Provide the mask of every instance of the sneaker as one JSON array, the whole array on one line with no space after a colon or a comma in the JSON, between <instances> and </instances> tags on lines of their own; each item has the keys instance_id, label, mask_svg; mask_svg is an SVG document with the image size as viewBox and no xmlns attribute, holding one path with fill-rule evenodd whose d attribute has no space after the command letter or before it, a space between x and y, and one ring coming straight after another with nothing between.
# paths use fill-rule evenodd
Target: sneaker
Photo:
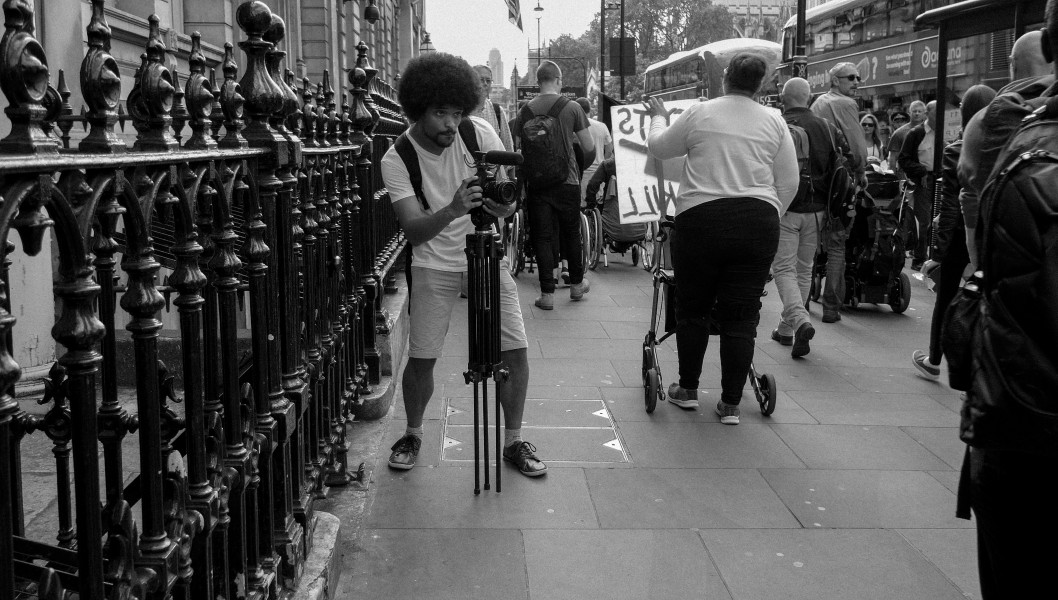
<instances>
[{"instance_id":1,"label":"sneaker","mask_svg":"<svg viewBox=\"0 0 1058 600\"><path fill-rule=\"evenodd\" d=\"M523 441L519 441L504 448L502 453L504 460L513 463L521 473L529 477L534 477L545 475L547 471L547 466L534 455L536 448L531 443Z\"/></svg>"},{"instance_id":2,"label":"sneaker","mask_svg":"<svg viewBox=\"0 0 1058 600\"><path fill-rule=\"evenodd\" d=\"M410 434L404 436L391 447L392 452L389 459L388 463L391 468L402 470L409 470L414 467L422 442L421 438Z\"/></svg>"},{"instance_id":3,"label":"sneaker","mask_svg":"<svg viewBox=\"0 0 1058 600\"><path fill-rule=\"evenodd\" d=\"M582 299L584 294L590 291L590 284L586 278L579 283L570 285L570 299L573 301L578 301Z\"/></svg>"},{"instance_id":4,"label":"sneaker","mask_svg":"<svg viewBox=\"0 0 1058 600\"><path fill-rule=\"evenodd\" d=\"M554 306L554 293L541 293L540 297L534 301L535 306L543 310L553 310Z\"/></svg>"},{"instance_id":5,"label":"sneaker","mask_svg":"<svg viewBox=\"0 0 1058 600\"><path fill-rule=\"evenodd\" d=\"M912 359L913 364L916 368L921 376L927 379L934 380L939 379L940 373L940 368L930 363L928 359L928 354L920 350L916 350L913 354Z\"/></svg>"},{"instance_id":6,"label":"sneaker","mask_svg":"<svg viewBox=\"0 0 1058 600\"><path fill-rule=\"evenodd\" d=\"M682 408L698 408L699 404L697 396L697 389L688 390L680 387L678 383L671 383L668 389L667 396L668 401Z\"/></svg>"},{"instance_id":7,"label":"sneaker","mask_svg":"<svg viewBox=\"0 0 1058 600\"><path fill-rule=\"evenodd\" d=\"M739 425L740 415L740 411L738 405L727 404L719 400L714 410L720 417L720 421L722 424L735 425Z\"/></svg>"},{"instance_id":8,"label":"sneaker","mask_svg":"<svg viewBox=\"0 0 1058 600\"><path fill-rule=\"evenodd\" d=\"M840 321L841 319L840 313L837 311L829 311L824 309L823 315L821 319L823 323L834 323Z\"/></svg>"},{"instance_id":9,"label":"sneaker","mask_svg":"<svg viewBox=\"0 0 1058 600\"><path fill-rule=\"evenodd\" d=\"M802 357L810 352L810 347L809 342L814 337L815 331L811 323L805 321L797 330L794 336L793 347L790 354L794 358Z\"/></svg>"},{"instance_id":10,"label":"sneaker","mask_svg":"<svg viewBox=\"0 0 1058 600\"><path fill-rule=\"evenodd\" d=\"M777 328L772 331L770 338L784 346L790 346L794 344L793 336L783 335L780 334Z\"/></svg>"},{"instance_id":11,"label":"sneaker","mask_svg":"<svg viewBox=\"0 0 1058 600\"><path fill-rule=\"evenodd\" d=\"M570 275L568 269L564 268L561 269L560 280L564 285L569 285L570 281Z\"/></svg>"}]
</instances>

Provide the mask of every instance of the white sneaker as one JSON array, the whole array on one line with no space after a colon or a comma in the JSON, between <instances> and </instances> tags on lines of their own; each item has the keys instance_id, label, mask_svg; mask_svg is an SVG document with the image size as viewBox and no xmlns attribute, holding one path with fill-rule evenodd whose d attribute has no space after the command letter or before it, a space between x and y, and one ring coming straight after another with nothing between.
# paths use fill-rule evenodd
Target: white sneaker
<instances>
[{"instance_id":1,"label":"white sneaker","mask_svg":"<svg viewBox=\"0 0 1058 600\"><path fill-rule=\"evenodd\" d=\"M573 301L578 301L582 299L584 294L590 291L590 286L589 281L585 278L579 283L570 285L570 299Z\"/></svg>"}]
</instances>

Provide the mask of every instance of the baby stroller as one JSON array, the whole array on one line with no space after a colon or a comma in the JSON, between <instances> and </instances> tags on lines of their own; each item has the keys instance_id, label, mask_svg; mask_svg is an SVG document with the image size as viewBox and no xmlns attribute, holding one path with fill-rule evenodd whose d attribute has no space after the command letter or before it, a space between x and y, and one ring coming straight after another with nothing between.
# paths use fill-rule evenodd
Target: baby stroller
<instances>
[{"instance_id":1,"label":"baby stroller","mask_svg":"<svg viewBox=\"0 0 1058 600\"><path fill-rule=\"evenodd\" d=\"M653 247L654 264L651 269L653 277L653 290L651 322L643 343L642 372L646 413L653 413L659 400L664 401L666 392L658 360L657 347L676 332L675 285L674 270L668 267L668 252L670 237L675 228L674 221L663 219L650 243ZM775 378L770 374L759 374L751 363L748 378L763 415L768 416L773 413L776 403L777 390Z\"/></svg>"},{"instance_id":2,"label":"baby stroller","mask_svg":"<svg viewBox=\"0 0 1058 600\"><path fill-rule=\"evenodd\" d=\"M589 234L585 239L594 241L589 247L586 256L586 266L594 271L600 262L608 266L608 252L614 252L623 255L630 250L633 267L639 263L641 257L644 261L644 267L649 270L650 240L656 227L655 223L621 223L619 206L616 191L616 177L611 177L608 183L600 206L595 202L589 202L585 212Z\"/></svg>"},{"instance_id":3,"label":"baby stroller","mask_svg":"<svg viewBox=\"0 0 1058 600\"><path fill-rule=\"evenodd\" d=\"M909 306L911 294L911 280L903 270L905 263L905 249L916 223L909 204L913 196L913 184L905 183L902 189L896 174L874 171L867 172L868 186L859 192L856 215L853 220L846 248L846 303L854 307L863 302L889 305L894 313L904 313Z\"/></svg>"}]
</instances>

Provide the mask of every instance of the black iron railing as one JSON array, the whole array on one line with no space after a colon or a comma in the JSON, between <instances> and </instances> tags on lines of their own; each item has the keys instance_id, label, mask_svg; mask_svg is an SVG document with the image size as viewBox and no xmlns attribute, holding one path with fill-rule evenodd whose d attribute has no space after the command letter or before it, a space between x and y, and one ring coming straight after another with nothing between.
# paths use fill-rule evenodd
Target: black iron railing
<instances>
[{"instance_id":1,"label":"black iron railing","mask_svg":"<svg viewBox=\"0 0 1058 600\"><path fill-rule=\"evenodd\" d=\"M0 598L186 598L278 598L295 588L309 550L316 500L349 481L346 428L352 409L380 378L375 339L384 284L404 243L375 166L403 125L392 88L377 80L362 42L345 92L337 93L328 74L320 83L295 82L278 47L285 25L262 1L241 3L235 19L245 35L240 66L229 43L219 73L208 67L196 33L184 82L167 68L158 19L151 16L149 41L122 112L122 89L102 0L93 0L86 55L80 69L85 114L75 116L62 70L53 88L46 55L34 37L32 2L4 1L5 31L0 44L0 79L12 132L0 142L0 341L0 495ZM37 255L49 227L58 246L54 291L60 311L50 332L62 348L40 403L50 406L43 415L25 413L11 395L21 372L12 355L10 254L17 239L26 255ZM58 512L54 541L27 538L22 483L24 442L42 434L53 444ZM122 310L128 314L136 372L135 406L119 401L115 317ZM174 374L158 360L159 312L167 304L162 294L175 296L183 361ZM245 300L251 320L252 355L240 356L237 349L238 305ZM137 132L130 148L114 130L127 119ZM127 448L134 445L138 436L138 465L126 469ZM88 133L75 144L69 132L78 121ZM158 283L163 268L170 271L164 286Z\"/></svg>"}]
</instances>

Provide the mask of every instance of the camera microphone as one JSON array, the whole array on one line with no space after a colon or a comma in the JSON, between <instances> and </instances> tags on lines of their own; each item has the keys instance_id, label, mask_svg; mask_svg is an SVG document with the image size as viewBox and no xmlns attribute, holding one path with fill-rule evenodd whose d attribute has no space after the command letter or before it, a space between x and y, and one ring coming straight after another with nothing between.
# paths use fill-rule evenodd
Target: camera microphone
<instances>
[{"instance_id":1,"label":"camera microphone","mask_svg":"<svg viewBox=\"0 0 1058 600\"><path fill-rule=\"evenodd\" d=\"M525 158L519 153L503 151L489 151L482 154L483 158L479 159L486 163L498 165L521 165Z\"/></svg>"}]
</instances>

